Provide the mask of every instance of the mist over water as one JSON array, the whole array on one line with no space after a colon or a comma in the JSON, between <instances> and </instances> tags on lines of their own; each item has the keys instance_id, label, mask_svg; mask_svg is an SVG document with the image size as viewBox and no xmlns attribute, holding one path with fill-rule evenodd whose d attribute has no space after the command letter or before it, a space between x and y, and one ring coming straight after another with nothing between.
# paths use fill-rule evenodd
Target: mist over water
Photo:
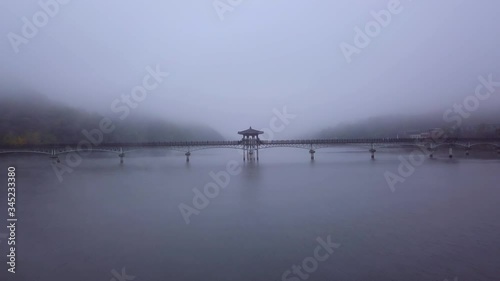
<instances>
[{"instance_id":1,"label":"mist over water","mask_svg":"<svg viewBox=\"0 0 500 281\"><path fill-rule=\"evenodd\" d=\"M101 280L105 281L224 280L463 281L467 280L496 281L500 278L500 173L500 41L498 35L500 1L324 0L314 1L292 0L258 1L243 0L177 1L36 0L30 1L3 1L0 13L0 189L0 281ZM244 135L236 133L250 128L264 133ZM257 153L258 161L249 160Z\"/></svg>"},{"instance_id":2,"label":"mist over water","mask_svg":"<svg viewBox=\"0 0 500 281\"><path fill-rule=\"evenodd\" d=\"M243 162L239 152L230 150L210 150L193 154L188 164L182 154L156 153L161 156L128 155L121 166L117 157L89 157L72 173L65 174L62 182L58 181L45 157L8 156L2 159L1 170L12 164L18 169L19 227L18 259L21 266L15 280L66 280L70 279L109 280L113 277L111 270L126 268L126 273L142 280L280 280L284 272L313 254L318 238L331 236L332 241L341 245L310 275L310 280L442 280L460 276L460 280L495 280L500 273L496 262L500 249L498 212L500 196L498 168L499 160L461 159L450 160L445 156L426 160L402 186L392 193L384 177L384 171L396 169L400 163L396 153L378 153L376 161L371 161L365 148L348 147L317 151L315 162L311 162L307 151L291 149L262 150L259 162ZM194 187L200 190L209 182L215 182L208 173L224 171L230 161L237 161L240 173L231 177L228 185L186 224L178 207L181 202L193 206ZM481 184L476 183L480 173Z\"/></svg>"},{"instance_id":3,"label":"mist over water","mask_svg":"<svg viewBox=\"0 0 500 281\"><path fill-rule=\"evenodd\" d=\"M25 44L13 45L5 36L0 46L1 95L37 92L61 102L108 115L118 115L110 109L115 100L123 101L153 68L170 75L161 80L133 110L131 114L150 114L176 122L195 122L210 126L226 136L249 126L260 128L268 127L274 109L281 110L284 105L297 117L278 138L308 134L342 122L350 122L374 116L389 114L425 114L436 111L440 122L445 110L474 93L479 77L492 74L494 81L500 81L499 56L500 41L495 36L499 3L492 1L475 2L446 0L438 3L423 1L352 0L307 2L295 0L260 3L244 1L220 17L212 2L174 1L130 3L114 0L105 3L91 0L83 2L73 1L59 5L59 11L42 27ZM37 11L44 11L35 0L21 3L11 2L1 10L0 34L14 33L23 37L24 19L30 22ZM357 29L363 30L374 18L373 14L386 10L391 2L398 2L400 12L391 16L390 22L373 37L368 37L369 43L352 56L349 64L340 46L345 43L356 47ZM487 102L481 102L480 110L494 112L500 103L498 91Z\"/></svg>"}]
</instances>

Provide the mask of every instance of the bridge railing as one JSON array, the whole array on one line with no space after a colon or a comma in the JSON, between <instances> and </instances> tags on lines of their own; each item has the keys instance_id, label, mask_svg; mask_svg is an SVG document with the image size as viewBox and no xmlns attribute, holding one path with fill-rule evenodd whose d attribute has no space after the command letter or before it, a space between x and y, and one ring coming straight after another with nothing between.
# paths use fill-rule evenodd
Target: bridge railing
<instances>
[{"instance_id":1,"label":"bridge railing","mask_svg":"<svg viewBox=\"0 0 500 281\"><path fill-rule=\"evenodd\" d=\"M437 141L429 139L395 138L361 138L359 139L314 139L292 140L258 140L257 143L261 145L303 145L326 144L368 144L395 143L408 144L436 142L453 144L458 142L465 143L500 143L500 138L448 138ZM152 142L104 143L97 145L91 147L93 148L144 147L187 147L204 146L208 147L225 146L236 146L243 145L245 141L239 140L232 141L186 141L164 142ZM46 144L32 145L28 144L20 145L0 145L0 149L6 150L11 149L57 149L70 147L71 148L77 148L79 144L73 143L61 143L59 144Z\"/></svg>"}]
</instances>

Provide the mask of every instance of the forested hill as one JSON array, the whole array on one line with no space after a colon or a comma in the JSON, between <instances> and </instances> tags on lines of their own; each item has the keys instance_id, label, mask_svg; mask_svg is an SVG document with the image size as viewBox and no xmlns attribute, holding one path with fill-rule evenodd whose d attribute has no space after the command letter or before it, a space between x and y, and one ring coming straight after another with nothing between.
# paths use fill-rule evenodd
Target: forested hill
<instances>
[{"instance_id":1,"label":"forested hill","mask_svg":"<svg viewBox=\"0 0 500 281\"><path fill-rule=\"evenodd\" d=\"M102 115L56 103L43 96L32 94L19 96L0 96L0 144L40 144L63 143L76 143L85 138L83 130L90 131L94 129L99 129L99 122L103 119ZM202 126L177 125L172 122L152 117L138 117L131 114L125 120L113 119L114 130L110 133L104 133L104 142L143 142L197 140L221 140L224 138L219 133L210 128Z\"/></svg>"},{"instance_id":2,"label":"forested hill","mask_svg":"<svg viewBox=\"0 0 500 281\"><path fill-rule=\"evenodd\" d=\"M441 113L430 113L418 115L389 115L370 118L350 123L343 123L333 127L327 128L318 133L315 137L322 138L370 138L405 137L405 133L412 132L425 132L434 128L441 128L448 136L459 137L500 137L500 113L497 111L478 111L469 117L460 119L460 126L454 126L458 123L444 121Z\"/></svg>"}]
</instances>

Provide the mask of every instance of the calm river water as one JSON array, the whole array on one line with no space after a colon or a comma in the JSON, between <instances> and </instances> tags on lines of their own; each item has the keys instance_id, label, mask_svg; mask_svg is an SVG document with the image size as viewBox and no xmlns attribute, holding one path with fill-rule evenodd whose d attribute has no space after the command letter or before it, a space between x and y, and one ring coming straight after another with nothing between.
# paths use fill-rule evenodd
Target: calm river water
<instances>
[{"instance_id":1,"label":"calm river water","mask_svg":"<svg viewBox=\"0 0 500 281\"><path fill-rule=\"evenodd\" d=\"M500 280L500 157L488 159L448 159L445 154L427 160L410 175L405 174L392 192L384 176L387 171L398 175L399 154L407 156L408 152L377 152L375 161L371 161L367 149L353 148L317 150L315 162L311 162L307 150L283 149L261 150L259 163L243 163L241 154L235 150L213 150L194 152L187 164L184 155L157 151L157 156L128 153L123 166L116 155L101 155L87 158L59 181L47 156L0 155L2 191L0 217L3 224L7 225L7 166L15 166L17 187L16 275L6 273L7 246L5 225L0 230L2 270L0 280L56 281L61 280L123 281L208 280L300 280L385 281ZM211 172L219 175L222 183L212 179ZM201 195L207 185L209 198ZM183 206L184 216L178 206Z\"/></svg>"}]
</instances>

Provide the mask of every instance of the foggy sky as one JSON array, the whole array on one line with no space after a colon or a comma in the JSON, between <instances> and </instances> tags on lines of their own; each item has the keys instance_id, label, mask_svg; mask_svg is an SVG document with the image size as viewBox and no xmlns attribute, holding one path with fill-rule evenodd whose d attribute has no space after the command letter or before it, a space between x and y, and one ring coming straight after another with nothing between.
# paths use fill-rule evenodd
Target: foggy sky
<instances>
[{"instance_id":1,"label":"foggy sky","mask_svg":"<svg viewBox=\"0 0 500 281\"><path fill-rule=\"evenodd\" d=\"M260 1L244 0L221 20L210 0L144 1L95 0L73 1L60 6L60 11L26 44L19 45L19 53L15 53L7 36L11 32L22 35L23 17L30 19L40 8L38 1L3 1L0 16L0 79L2 95L21 90L32 90L68 104L111 115L110 105L113 101L140 84L147 72L146 67L160 65L161 70L171 73L169 77L147 96L131 114L149 113L175 120L207 124L227 136L235 136L236 131L252 126L256 128L268 127L274 109L281 110L285 106L295 117L279 137L301 133L334 125L339 122L383 114L414 113L443 110L473 94L480 75L491 74L500 81L500 45L498 13L500 2L493 0L472 1L446 0L401 0L402 11L393 18L360 54L353 55L351 64L347 62L339 46L343 41L353 45L356 25L363 29L373 18L370 12L387 8L388 0L319 0L315 1L293 0ZM498 108L500 97L498 93L480 108Z\"/></svg>"}]
</instances>

